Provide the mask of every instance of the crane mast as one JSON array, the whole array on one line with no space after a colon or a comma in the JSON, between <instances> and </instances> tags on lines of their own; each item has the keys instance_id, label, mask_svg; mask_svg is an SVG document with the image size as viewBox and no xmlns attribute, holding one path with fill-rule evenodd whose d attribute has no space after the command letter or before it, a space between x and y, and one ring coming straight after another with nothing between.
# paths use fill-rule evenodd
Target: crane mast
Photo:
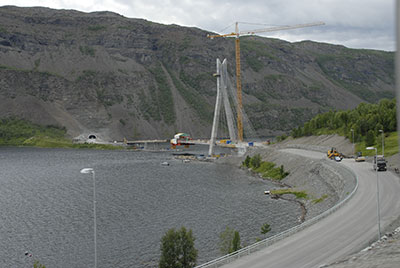
<instances>
[{"instance_id":1,"label":"crane mast","mask_svg":"<svg viewBox=\"0 0 400 268\"><path fill-rule=\"evenodd\" d=\"M242 97L241 74L240 49L240 36L249 35L253 35L259 33L278 31L308 27L323 25L326 23L322 22L319 22L303 24L299 24L290 26L278 26L269 28L259 29L248 31L240 31L238 26L239 22L235 22L235 32L219 35L220 34L214 35L206 35L211 39L218 37L230 37L235 36L235 48L236 70L236 74L237 96L238 101L237 106L237 118L238 138L240 142L243 142L243 131L242 108L243 110L242 103Z\"/></svg>"},{"instance_id":2,"label":"crane mast","mask_svg":"<svg viewBox=\"0 0 400 268\"><path fill-rule=\"evenodd\" d=\"M237 112L237 123L238 135L238 139L241 143L243 140L243 132L242 111L242 99L241 78L241 73L240 52L240 41L239 36L240 38L238 27L238 22L236 22L235 29L236 33L235 46L236 70L236 74L237 94L238 103Z\"/></svg>"}]
</instances>

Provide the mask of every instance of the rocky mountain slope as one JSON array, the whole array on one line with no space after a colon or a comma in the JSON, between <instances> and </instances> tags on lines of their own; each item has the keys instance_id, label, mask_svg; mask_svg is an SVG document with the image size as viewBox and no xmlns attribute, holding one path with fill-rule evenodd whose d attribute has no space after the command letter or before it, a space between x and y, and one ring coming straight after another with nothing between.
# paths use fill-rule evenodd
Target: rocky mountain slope
<instances>
[{"instance_id":1,"label":"rocky mountain slope","mask_svg":"<svg viewBox=\"0 0 400 268\"><path fill-rule=\"evenodd\" d=\"M216 58L228 58L228 68L234 85L234 41L229 38L208 39L206 31L174 25L163 25L143 20L127 18L111 12L84 13L72 10L56 10L45 8L24 8L5 6L0 8L0 117L15 116L25 118L37 123L65 126L70 136L75 137L82 134L96 133L105 139L168 138L178 131L187 132L197 138L208 137L210 132L216 93L216 81L213 76ZM296 43L254 36L241 38L241 51L244 107L258 135L263 136L282 134L311 118L317 113L333 109L351 109L361 102L375 102L381 98L394 96L394 53L381 51L348 49L342 46L307 41Z\"/></svg>"}]
</instances>

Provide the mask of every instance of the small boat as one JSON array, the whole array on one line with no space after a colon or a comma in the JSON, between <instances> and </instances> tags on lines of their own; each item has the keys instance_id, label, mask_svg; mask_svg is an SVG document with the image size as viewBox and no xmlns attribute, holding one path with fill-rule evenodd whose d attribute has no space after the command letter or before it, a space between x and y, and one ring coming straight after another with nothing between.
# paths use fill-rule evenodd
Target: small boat
<instances>
[{"instance_id":1,"label":"small boat","mask_svg":"<svg viewBox=\"0 0 400 268\"><path fill-rule=\"evenodd\" d=\"M162 162L161 165L164 166L169 166L169 163L165 161L166 162Z\"/></svg>"}]
</instances>

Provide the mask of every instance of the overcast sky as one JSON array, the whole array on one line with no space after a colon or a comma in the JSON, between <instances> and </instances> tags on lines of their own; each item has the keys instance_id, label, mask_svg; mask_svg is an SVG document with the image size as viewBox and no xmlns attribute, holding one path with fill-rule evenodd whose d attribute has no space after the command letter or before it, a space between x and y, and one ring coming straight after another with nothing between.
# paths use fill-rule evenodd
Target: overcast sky
<instances>
[{"instance_id":1,"label":"overcast sky","mask_svg":"<svg viewBox=\"0 0 400 268\"><path fill-rule=\"evenodd\" d=\"M86 12L99 11L112 11L130 18L141 18L151 21L166 24L175 24L183 26L192 26L217 33L229 33L234 31L234 21L256 23L252 25L239 23L239 30L249 30L284 25L292 25L311 22L322 21L327 25L309 28L276 32L262 35L292 41L310 40L344 45L353 48L362 48L395 51L395 0L0 0L0 6L6 5L27 6L42 6L59 9L73 9Z\"/></svg>"}]
</instances>

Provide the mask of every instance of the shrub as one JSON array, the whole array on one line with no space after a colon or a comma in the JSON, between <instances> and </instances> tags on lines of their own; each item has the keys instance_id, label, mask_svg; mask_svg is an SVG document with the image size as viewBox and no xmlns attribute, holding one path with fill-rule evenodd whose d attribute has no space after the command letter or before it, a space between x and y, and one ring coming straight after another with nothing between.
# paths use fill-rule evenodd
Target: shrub
<instances>
[{"instance_id":1,"label":"shrub","mask_svg":"<svg viewBox=\"0 0 400 268\"><path fill-rule=\"evenodd\" d=\"M245 160L243 161L242 165L248 168L250 167L251 156L250 158L250 156L246 156Z\"/></svg>"},{"instance_id":2,"label":"shrub","mask_svg":"<svg viewBox=\"0 0 400 268\"><path fill-rule=\"evenodd\" d=\"M222 232L220 233L219 240L219 248L221 253L225 255L231 253L232 247L232 242L235 230L230 228L231 227L226 227L226 229Z\"/></svg>"},{"instance_id":3,"label":"shrub","mask_svg":"<svg viewBox=\"0 0 400 268\"><path fill-rule=\"evenodd\" d=\"M238 231L236 231L235 230L234 235L232 242L232 252L230 253L238 251L241 247L240 242L240 236Z\"/></svg>"},{"instance_id":4,"label":"shrub","mask_svg":"<svg viewBox=\"0 0 400 268\"><path fill-rule=\"evenodd\" d=\"M34 266L32 267L37 268L47 268L45 266L40 263L40 262L36 260L34 263Z\"/></svg>"},{"instance_id":5,"label":"shrub","mask_svg":"<svg viewBox=\"0 0 400 268\"><path fill-rule=\"evenodd\" d=\"M257 155L253 156L250 161L251 167L255 168L256 169L260 167L261 163L261 157L258 153Z\"/></svg>"},{"instance_id":6,"label":"shrub","mask_svg":"<svg viewBox=\"0 0 400 268\"><path fill-rule=\"evenodd\" d=\"M285 134L282 135L277 137L277 141L279 142L283 141L289 137Z\"/></svg>"},{"instance_id":7,"label":"shrub","mask_svg":"<svg viewBox=\"0 0 400 268\"><path fill-rule=\"evenodd\" d=\"M261 234L266 234L271 231L271 228L269 224L267 223L265 223L261 228Z\"/></svg>"},{"instance_id":8,"label":"shrub","mask_svg":"<svg viewBox=\"0 0 400 268\"><path fill-rule=\"evenodd\" d=\"M271 193L272 194L276 195L291 194L295 195L297 198L302 199L308 199L308 194L304 191L300 191L295 189L287 188L289 189L284 189L272 190Z\"/></svg>"},{"instance_id":9,"label":"shrub","mask_svg":"<svg viewBox=\"0 0 400 268\"><path fill-rule=\"evenodd\" d=\"M240 249L241 248L240 241L240 237L239 232L229 227L225 227L227 228L220 234L220 243L219 241L220 252L223 254L228 254L236 251Z\"/></svg>"},{"instance_id":10,"label":"shrub","mask_svg":"<svg viewBox=\"0 0 400 268\"><path fill-rule=\"evenodd\" d=\"M265 178L269 178L273 179L280 180L284 178L290 174L284 170L284 166L282 164L279 168L275 168L275 164L271 162L263 161L261 161L261 156L258 154L252 157L248 156L246 158L243 162L242 165L248 167L249 167L254 171L261 174L261 176Z\"/></svg>"}]
</instances>

